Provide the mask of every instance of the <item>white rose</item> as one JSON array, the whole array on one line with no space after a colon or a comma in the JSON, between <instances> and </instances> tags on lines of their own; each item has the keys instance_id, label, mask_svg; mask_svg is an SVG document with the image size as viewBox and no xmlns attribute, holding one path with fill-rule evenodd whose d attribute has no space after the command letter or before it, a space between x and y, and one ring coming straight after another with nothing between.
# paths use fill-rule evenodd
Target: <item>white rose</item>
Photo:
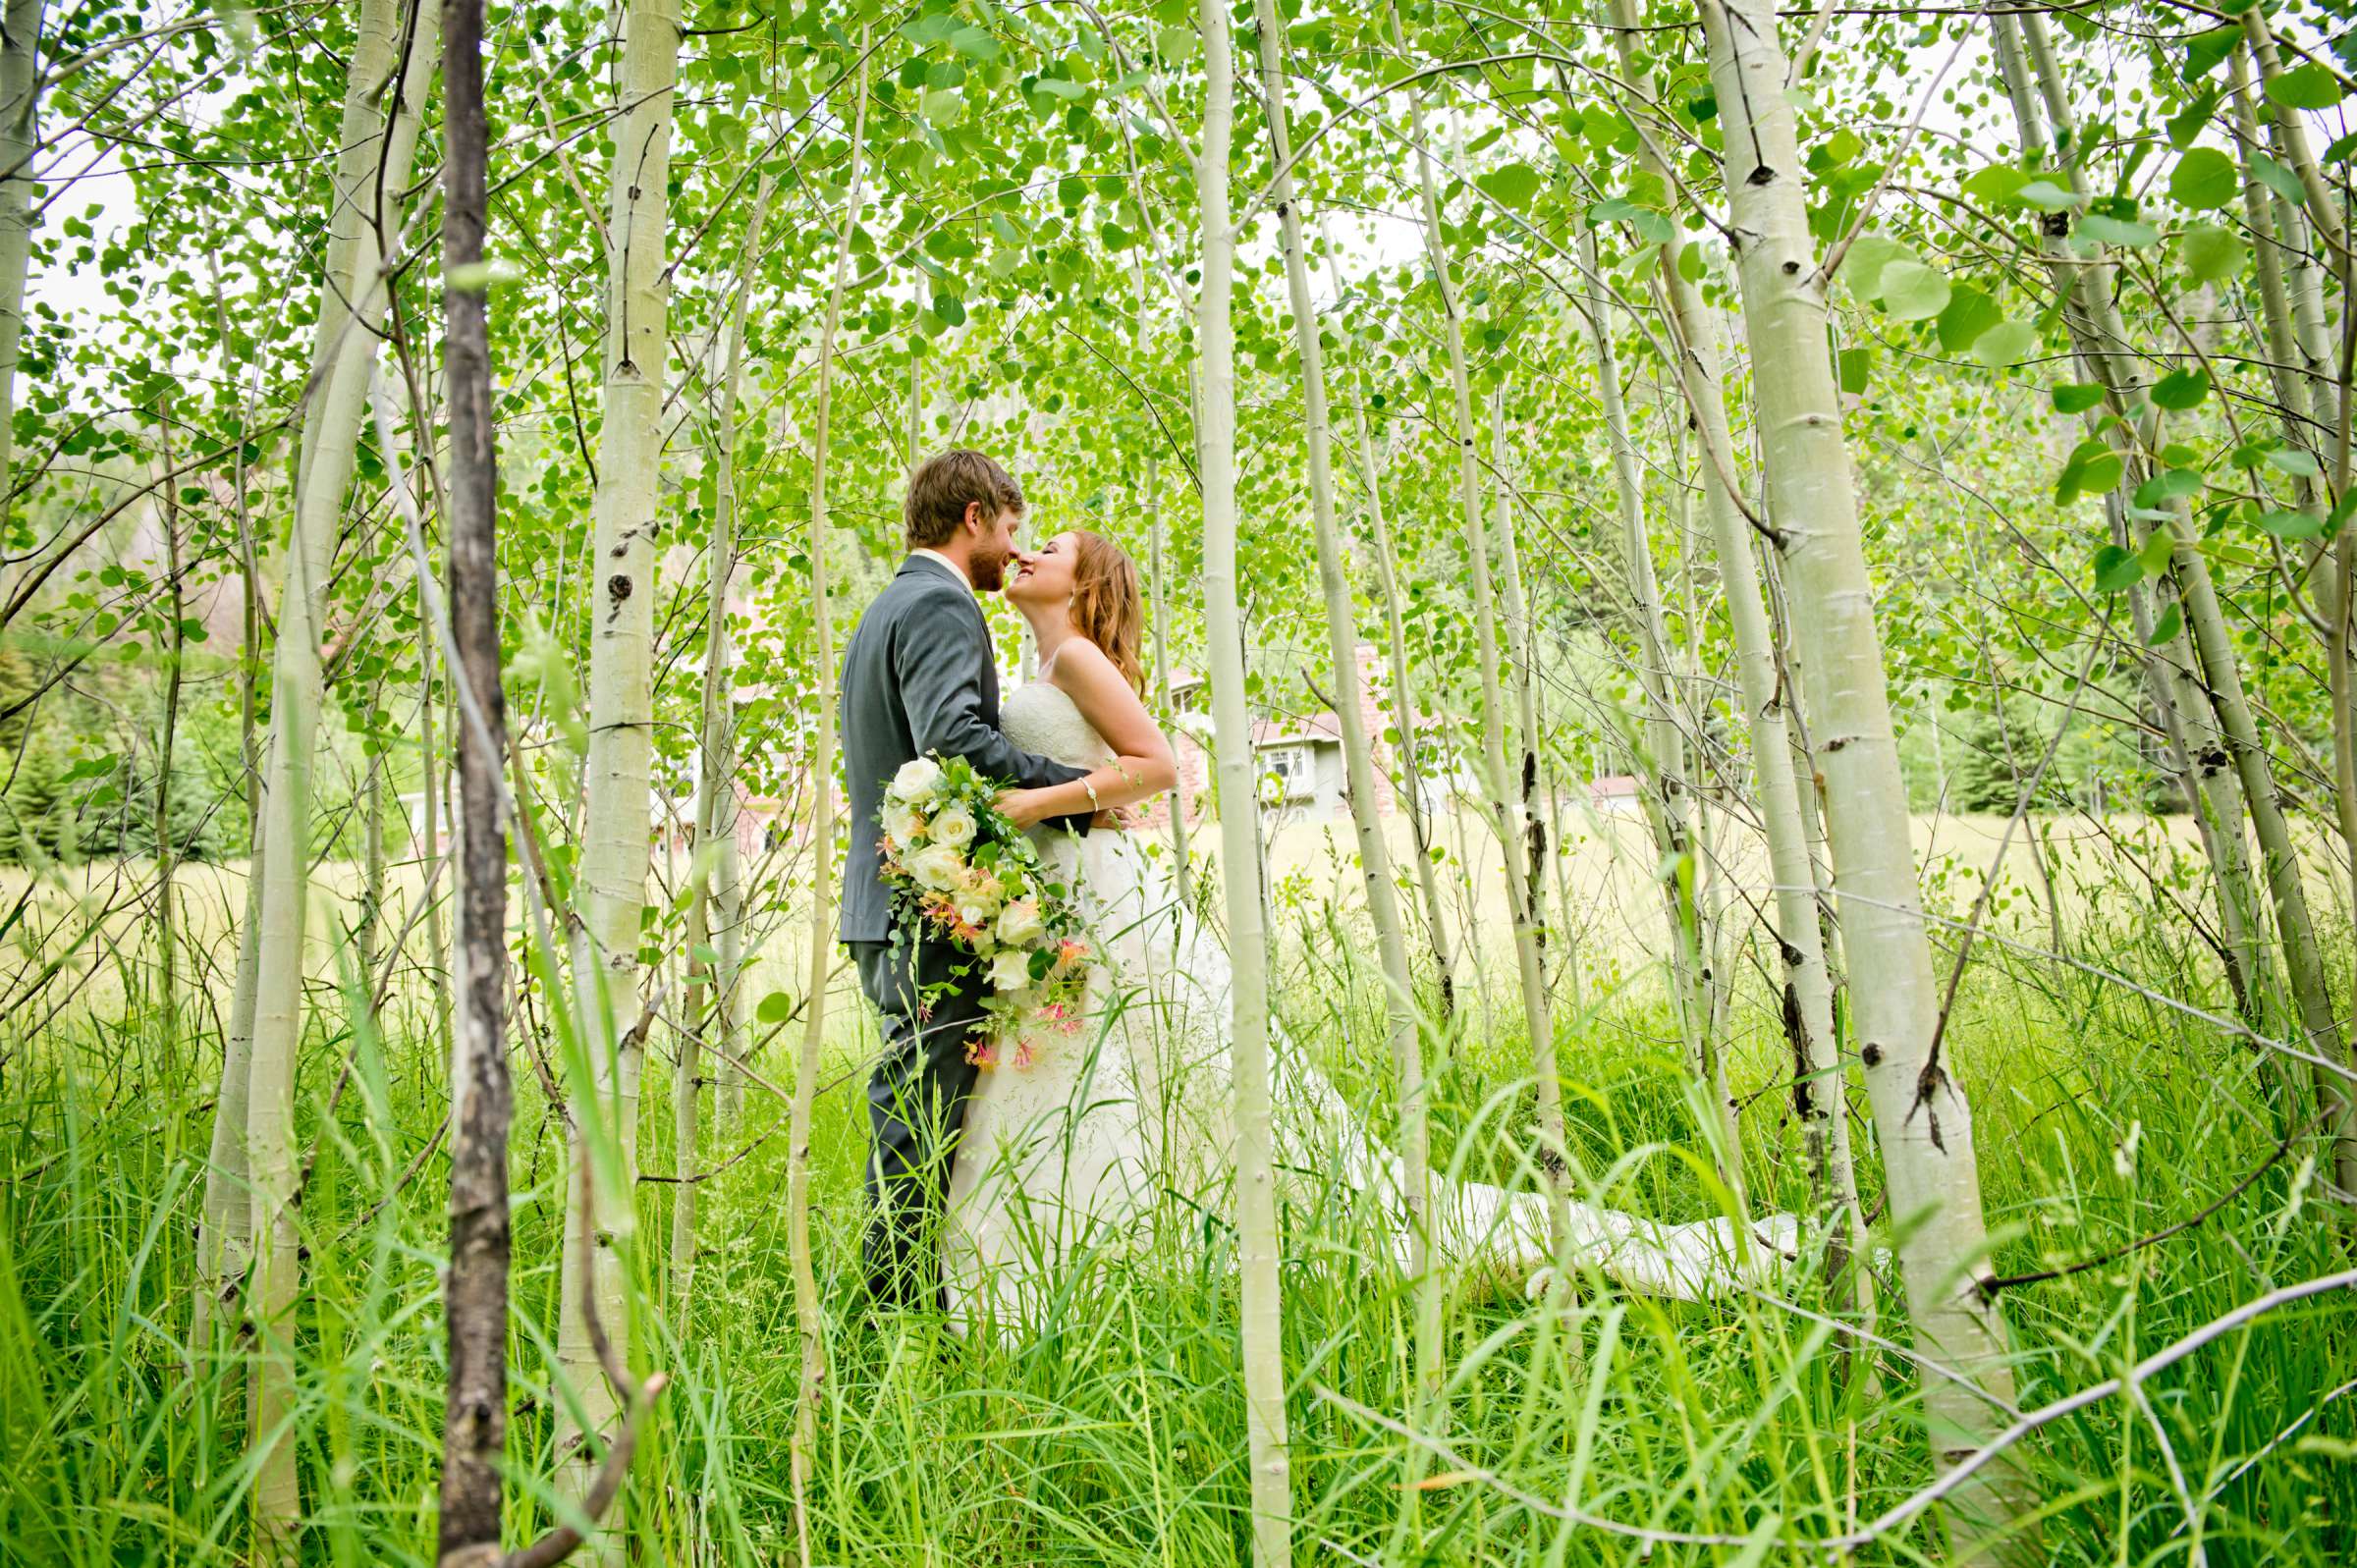
<instances>
[{"instance_id":1,"label":"white rose","mask_svg":"<svg viewBox=\"0 0 2357 1568\"><path fill-rule=\"evenodd\" d=\"M897 772L888 788L889 795L904 802L915 802L931 798L945 782L942 767L930 757L917 757L903 765Z\"/></svg>"},{"instance_id":2,"label":"white rose","mask_svg":"<svg viewBox=\"0 0 2357 1568\"><path fill-rule=\"evenodd\" d=\"M930 827L930 837L937 841L954 846L963 846L973 839L976 830L976 822L970 811L961 804L952 804L941 811L933 818Z\"/></svg>"},{"instance_id":3,"label":"white rose","mask_svg":"<svg viewBox=\"0 0 2357 1568\"><path fill-rule=\"evenodd\" d=\"M908 873L920 886L935 892L951 892L961 885L964 868L962 858L956 849L940 844L929 844L908 857L905 863Z\"/></svg>"},{"instance_id":4,"label":"white rose","mask_svg":"<svg viewBox=\"0 0 2357 1568\"><path fill-rule=\"evenodd\" d=\"M1034 946L1045 933L1045 925L1037 900L1022 897L1008 903L998 916L997 933L1001 941L1015 946Z\"/></svg>"},{"instance_id":5,"label":"white rose","mask_svg":"<svg viewBox=\"0 0 2357 1568\"><path fill-rule=\"evenodd\" d=\"M899 844L907 845L916 840L924 832L923 821L915 811L904 803L888 800L881 811L881 822L885 833Z\"/></svg>"},{"instance_id":6,"label":"white rose","mask_svg":"<svg viewBox=\"0 0 2357 1568\"><path fill-rule=\"evenodd\" d=\"M1028 985L1030 980L1029 953L1008 949L1002 952L993 960L990 973L994 988L1002 993L1016 991Z\"/></svg>"},{"instance_id":7,"label":"white rose","mask_svg":"<svg viewBox=\"0 0 2357 1568\"><path fill-rule=\"evenodd\" d=\"M994 909L988 898L969 890L959 892L955 897L955 905L959 919L968 925L983 929L989 925Z\"/></svg>"}]
</instances>

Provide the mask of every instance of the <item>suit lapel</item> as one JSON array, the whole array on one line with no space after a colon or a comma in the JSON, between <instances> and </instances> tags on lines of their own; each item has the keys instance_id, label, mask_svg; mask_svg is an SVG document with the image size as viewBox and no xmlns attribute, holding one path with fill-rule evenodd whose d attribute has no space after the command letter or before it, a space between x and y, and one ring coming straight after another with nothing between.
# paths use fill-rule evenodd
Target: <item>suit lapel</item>
<instances>
[{"instance_id":1,"label":"suit lapel","mask_svg":"<svg viewBox=\"0 0 2357 1568\"><path fill-rule=\"evenodd\" d=\"M969 584L952 568L928 557L911 554L904 559L895 578L920 574L946 581L959 588L984 631L986 652L979 684L983 718L995 728L999 722L1000 688L995 660L995 640L991 635L988 620Z\"/></svg>"}]
</instances>

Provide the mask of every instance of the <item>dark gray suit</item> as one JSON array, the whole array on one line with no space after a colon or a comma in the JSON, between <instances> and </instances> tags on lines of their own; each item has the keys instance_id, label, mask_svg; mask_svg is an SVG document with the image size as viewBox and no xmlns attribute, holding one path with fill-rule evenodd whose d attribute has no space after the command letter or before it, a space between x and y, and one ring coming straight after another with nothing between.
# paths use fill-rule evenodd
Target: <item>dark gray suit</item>
<instances>
[{"instance_id":1,"label":"dark gray suit","mask_svg":"<svg viewBox=\"0 0 2357 1568\"><path fill-rule=\"evenodd\" d=\"M880 870L878 822L885 784L904 763L930 753L963 758L986 778L1032 788L1083 778L1085 771L1018 750L1000 732L998 676L987 624L972 592L951 568L912 555L863 615L845 653L840 728L850 821L839 934L858 965L863 991L880 1011L885 1050L868 1088L872 1147L865 1179L872 1213L865 1242L869 1292L880 1301L902 1305L941 1299L937 1252L928 1233L942 1207L955 1141L978 1071L965 1056L987 984L971 956L923 934L896 928ZM1085 816L1065 824L1085 832Z\"/></svg>"}]
</instances>

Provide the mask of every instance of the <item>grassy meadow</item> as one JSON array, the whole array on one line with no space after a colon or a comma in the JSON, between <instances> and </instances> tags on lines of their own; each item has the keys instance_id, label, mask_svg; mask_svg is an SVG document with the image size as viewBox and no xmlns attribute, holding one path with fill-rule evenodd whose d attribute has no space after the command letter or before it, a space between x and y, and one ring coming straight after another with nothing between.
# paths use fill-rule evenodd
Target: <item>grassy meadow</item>
<instances>
[{"instance_id":1,"label":"grassy meadow","mask_svg":"<svg viewBox=\"0 0 2357 1568\"><path fill-rule=\"evenodd\" d=\"M1883 1342L1836 1332L1810 1280L1706 1307L1655 1301L1584 1280L1558 1313L1495 1278L1452 1282L1444 1397L1419 1412L1409 1370L1410 1295L1343 1191L1299 1171L1283 1215L1295 1539L1303 1562L1582 1564L1828 1562L1804 1543L1868 1522L1931 1479L1894 1280L1884 1281ZM0 889L20 910L3 954L20 1000L0 1026L0 1561L27 1564L233 1564L247 1545L244 1337L189 1343L192 1247L241 890L237 868L186 869L175 1005L156 995L151 925L102 901L137 863ZM2000 1275L2105 1262L2005 1293L2024 1411L2100 1381L2248 1299L2349 1267L2349 1227L2314 1207L2300 1157L2275 1158L2307 1091L2218 1020L2222 989L2176 908L2200 900L2182 822L2042 820L2043 875L2017 838L1948 1029L1968 1092ZM1085 1260L1065 1273L1045 1332L959 1336L921 1318L870 1322L856 1286L863 1061L874 1032L847 984L838 997L812 1152L829 1362L807 1522L812 1561L884 1565L1234 1564L1250 1556L1233 1239L1214 1217L1174 1205L1167 1248ZM379 1015L353 1005L345 901L321 900L301 1117L315 1160L301 1205L309 1260L295 1337L308 1561L399 1564L432 1560L443 1380L444 1077L420 919ZM2046 1503L2039 1551L2055 1563L2345 1563L2357 1538L2357 1324L2340 1293L2284 1308L2211 1342L2142 1385L2043 1426L2019 1450ZM699 1262L683 1300L663 1265L673 1187L644 1180L632 1257L634 1360L673 1378L620 1508L635 1562L750 1565L795 1558L789 1452L797 1372L786 1243L784 1101L754 1082L724 1168L703 1187ZM1660 975L1640 825L1583 820L1550 907L1578 917L1556 961L1561 1054L1581 1179L1596 1202L1679 1219L1713 1208ZM1392 1113L1379 993L1339 838L1297 825L1271 846L1284 1018L1377 1126ZM547 1519L561 1136L532 1070L532 998L518 1018L510 1541ZM1530 1082L1500 920L1480 918L1462 947L1502 984L1470 999L1435 1062L1435 1155L1464 1172L1526 1183ZM1799 1210L1807 1196L1781 1043L1750 996L1731 1012L1748 1176L1759 1204ZM1935 908L1966 917L2005 824L1948 817L1919 824ZM641 1148L646 1171L671 1172L668 1040L651 1036ZM1850 1561L1948 1561L1937 1512L1881 1535ZM748 1003L795 973L799 944L758 906ZM1751 848L1728 829L1723 903L1738 915L1762 895ZM1448 862L1456 914L1495 916L1495 867ZM1774 963L1730 917L1726 969L1748 994ZM756 1055L763 1080L791 1080L791 1033ZM418 877L392 879L388 931L411 918ZM2050 960L2049 876L2072 964ZM2318 880L2345 978L2349 924Z\"/></svg>"}]
</instances>

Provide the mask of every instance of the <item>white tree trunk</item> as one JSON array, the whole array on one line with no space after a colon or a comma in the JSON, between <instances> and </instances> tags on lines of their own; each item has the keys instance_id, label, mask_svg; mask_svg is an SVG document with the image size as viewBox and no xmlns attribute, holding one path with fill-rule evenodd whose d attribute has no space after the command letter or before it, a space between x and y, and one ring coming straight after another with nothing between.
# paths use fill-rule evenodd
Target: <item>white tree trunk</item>
<instances>
[{"instance_id":1,"label":"white tree trunk","mask_svg":"<svg viewBox=\"0 0 2357 1568\"><path fill-rule=\"evenodd\" d=\"M259 849L261 903L249 939L257 946L247 1130L253 1235L257 1250L250 1441L261 1450L253 1489L261 1555L270 1562L294 1560L301 1515L293 1379L301 1232L296 1205L299 1165L294 1122L310 860L309 810L317 714L323 700L319 641L334 542L355 463L375 341L373 329L387 298L384 261L373 237L393 238L402 223L398 206L376 209L379 191L389 203L405 188L439 40L439 28L421 22L411 29L404 63L396 0L365 0L350 71L331 208L331 241L296 492L296 510L279 608L264 819Z\"/></svg>"},{"instance_id":2,"label":"white tree trunk","mask_svg":"<svg viewBox=\"0 0 2357 1568\"><path fill-rule=\"evenodd\" d=\"M1913 1325L1926 1353L2003 1401L2013 1386L2001 1319L1976 1286L1988 1250L1968 1104L1953 1070L1939 1056L1939 992L1917 890L1906 796L1889 711L1887 682L1828 341L1826 296L1805 212L1806 192L1775 10L1768 0L1702 0L1710 65L1728 147L1726 180L1771 494L1796 620L1810 626L1812 687L1841 926L1850 963L1873 981L1852 991L1853 1015L1885 1162L1891 1212L1907 1223L1898 1248ZM1961 1553L2034 1562L2040 1555L2026 1518L2032 1492L2017 1464L1988 1465L1955 1493L1954 1521ZM1996 1433L1992 1412L1971 1387L1942 1377L1923 1381L1935 1462L1946 1467Z\"/></svg>"},{"instance_id":3,"label":"white tree trunk","mask_svg":"<svg viewBox=\"0 0 2357 1568\"><path fill-rule=\"evenodd\" d=\"M1836 1300L1871 1316L1872 1275L1850 1265L1863 1255L1865 1240L1848 1131L1845 1065L1837 1054L1831 982L1821 940L1816 888L1772 629L1754 552L1753 531L1734 487L1739 463L1726 410L1719 315L1678 269L1675 241L1662 246L1658 275L1685 400L1703 446L1702 483L1735 651L1735 665L1751 737L1753 770L1774 883L1778 942L1783 966L1783 1030L1792 1054L1794 1112L1801 1125L1815 1205L1833 1215L1826 1269ZM1617 34L1624 75L1639 81L1633 36ZM1614 16L1624 25L1634 19L1626 0L1616 0Z\"/></svg>"},{"instance_id":4,"label":"white tree trunk","mask_svg":"<svg viewBox=\"0 0 2357 1568\"><path fill-rule=\"evenodd\" d=\"M42 29L45 0L8 0L0 27L0 523L5 521L14 481L13 417L33 216L29 203L35 184L30 152L37 134L37 47Z\"/></svg>"},{"instance_id":5,"label":"white tree trunk","mask_svg":"<svg viewBox=\"0 0 2357 1568\"><path fill-rule=\"evenodd\" d=\"M1255 18L1262 71L1263 104L1279 174L1275 189L1301 378L1312 512L1333 672L1333 704L1342 739L1348 798L1386 990L1389 1033L1398 1099L1401 1171L1410 1229L1409 1272L1415 1288L1414 1362L1417 1392L1428 1407L1441 1393L1442 1279L1432 1267L1429 1234L1428 1142L1420 1030L1393 866L1378 805L1375 767L1360 703L1357 634L1336 514L1331 420L1318 317L1311 288L1300 214L1288 168L1293 154L1285 105L1286 79L1274 0L1255 0ZM1413 1514L1418 1493L1412 1486L1402 1489L1402 1511ZM1410 1469L1421 1471L1421 1450L1415 1450Z\"/></svg>"},{"instance_id":6,"label":"white tree trunk","mask_svg":"<svg viewBox=\"0 0 2357 1568\"><path fill-rule=\"evenodd\" d=\"M827 565L829 438L834 349L850 273L850 246L863 195L867 92L862 65L854 88L849 178L832 282L819 341L813 418L809 538L817 722L811 768L816 806L813 833L813 881L804 1020L791 1112L789 1169L789 1249L795 1303L800 1374L790 1460L795 1525L802 1568L812 1563L807 1492L825 1367L824 1315L814 1272L810 1235L810 1131L824 1036L828 981L836 949L833 852L836 830L833 787L837 745L837 673L832 638Z\"/></svg>"},{"instance_id":7,"label":"white tree trunk","mask_svg":"<svg viewBox=\"0 0 2357 1568\"><path fill-rule=\"evenodd\" d=\"M1266 952L1257 788L1244 679L1236 561L1234 350L1231 295L1236 238L1231 214L1230 174L1234 86L1228 5L1222 0L1199 0L1198 24L1204 47L1207 79L1202 143L1195 166L1203 252L1196 331L1198 443L1202 485L1203 578L1219 791L1225 907L1233 968L1232 1033L1234 1081L1243 1364L1254 1568L1288 1568L1291 1513L1274 1152Z\"/></svg>"},{"instance_id":8,"label":"white tree trunk","mask_svg":"<svg viewBox=\"0 0 2357 1568\"><path fill-rule=\"evenodd\" d=\"M593 1091L576 1098L568 1162L558 1340L559 1370L571 1396L560 1398L558 1487L577 1503L593 1480L598 1458L585 1434L607 1435L620 1410L600 1365L584 1314L592 1310L626 1360L631 1336L623 1250L633 1233L639 1081L644 1051L633 1027L640 1013L638 948L650 851L651 656L668 345L668 175L680 38L680 0L631 0L626 11L610 184L603 411L592 517L589 739L578 882L580 908L571 933L576 1020ZM623 1551L610 1532L600 1532L585 1547L593 1561L619 1565ZM600 1150L612 1151L614 1169L592 1169ZM583 1275L593 1280L594 1303L583 1298Z\"/></svg>"},{"instance_id":9,"label":"white tree trunk","mask_svg":"<svg viewBox=\"0 0 2357 1568\"><path fill-rule=\"evenodd\" d=\"M714 516L707 554L706 628L693 816L692 891L687 925L689 988L674 1076L676 1184L670 1253L675 1318L683 1326L691 1284L701 1162L698 1152L703 1046L709 1035L724 1075L735 1056L733 975L716 944L718 924L735 920L726 892L736 882L738 800L735 784L733 644L728 631L728 598L737 566L736 423L747 311L775 181L765 171L759 178L743 243L743 262L720 355L717 393L710 413L710 455L714 479Z\"/></svg>"},{"instance_id":10,"label":"white tree trunk","mask_svg":"<svg viewBox=\"0 0 2357 1568\"><path fill-rule=\"evenodd\" d=\"M1481 503L1477 438L1463 340L1462 315L1444 245L1437 181L1423 125L1420 101L1410 94L1411 136L1418 161L1427 256L1442 299L1458 451L1459 502L1471 565L1472 598L1482 700L1483 754L1492 829L1502 846L1524 1023L1533 1058L1540 1161L1547 1175L1552 1249L1559 1262L1566 1258L1569 1242L1568 1166L1551 1009L1538 948L1520 803L1510 787L1506 757L1505 709L1488 532ZM1400 34L1397 10L1392 17L1396 40Z\"/></svg>"}]
</instances>

